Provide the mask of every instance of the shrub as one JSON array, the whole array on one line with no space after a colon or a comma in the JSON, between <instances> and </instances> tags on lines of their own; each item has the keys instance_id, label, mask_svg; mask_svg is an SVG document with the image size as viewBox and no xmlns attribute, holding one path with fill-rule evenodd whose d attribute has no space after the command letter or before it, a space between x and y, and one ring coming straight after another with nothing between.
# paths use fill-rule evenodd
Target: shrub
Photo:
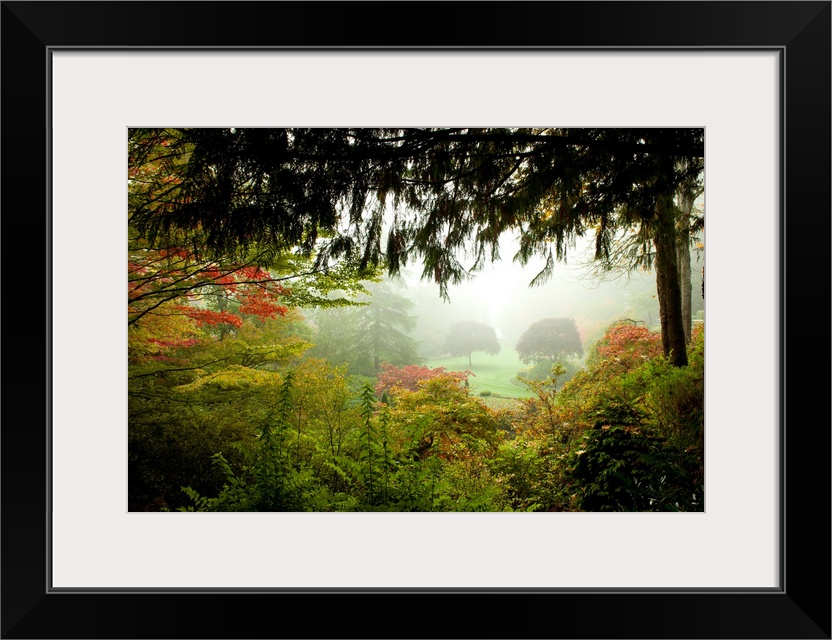
<instances>
[{"instance_id":1,"label":"shrub","mask_svg":"<svg viewBox=\"0 0 832 640\"><path fill-rule=\"evenodd\" d=\"M379 397L386 392L392 393L396 389L404 389L410 391L418 391L420 387L420 382L441 377L447 377L466 384L469 377L474 375L471 371L455 372L449 372L443 367L431 368L421 365L410 365L399 367L385 363L382 367L382 371L378 376L375 392Z\"/></svg>"},{"instance_id":2,"label":"shrub","mask_svg":"<svg viewBox=\"0 0 832 640\"><path fill-rule=\"evenodd\" d=\"M508 507L515 511L569 511L568 496L564 491L567 485L564 475L564 466L559 459L562 450L546 438L528 438L522 436L502 443L492 458L487 461L497 483L502 487L503 499Z\"/></svg>"},{"instance_id":3,"label":"shrub","mask_svg":"<svg viewBox=\"0 0 832 640\"><path fill-rule=\"evenodd\" d=\"M645 413L631 405L612 403L600 409L595 426L584 437L581 447L570 454L568 476L573 482L573 491L578 508L583 511L703 511L703 491L694 471L699 457L695 454L685 454L666 442L664 438L642 425Z\"/></svg>"},{"instance_id":4,"label":"shrub","mask_svg":"<svg viewBox=\"0 0 832 640\"><path fill-rule=\"evenodd\" d=\"M518 376L527 380L542 381L550 379L552 367L556 364L554 361L542 361L527 369L522 370L518 372ZM557 388L559 389L579 371L581 370L582 366L580 362L574 359L566 359L559 361L565 372L558 377Z\"/></svg>"},{"instance_id":5,"label":"shrub","mask_svg":"<svg viewBox=\"0 0 832 640\"><path fill-rule=\"evenodd\" d=\"M472 396L457 378L445 374L420 382L418 391L401 390L390 410L390 432L396 454L401 451L404 443L411 447L415 436L418 440L419 457L433 454L448 460L461 453L457 446L462 442L471 447L479 447L479 439L490 446L495 444L501 433L496 416L479 398Z\"/></svg>"},{"instance_id":6,"label":"shrub","mask_svg":"<svg viewBox=\"0 0 832 640\"><path fill-rule=\"evenodd\" d=\"M643 326L639 326L629 323L617 323L610 327L602 339L598 341L587 359L587 366L591 368L603 361L614 362L621 369L628 370L641 364L649 359L662 354L662 345L660 333L652 332Z\"/></svg>"}]
</instances>

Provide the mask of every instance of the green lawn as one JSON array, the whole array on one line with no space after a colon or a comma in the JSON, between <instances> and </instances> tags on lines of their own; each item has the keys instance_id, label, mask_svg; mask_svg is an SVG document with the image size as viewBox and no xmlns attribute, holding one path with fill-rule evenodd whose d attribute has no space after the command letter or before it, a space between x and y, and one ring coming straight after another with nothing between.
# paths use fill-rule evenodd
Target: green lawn
<instances>
[{"instance_id":1,"label":"green lawn","mask_svg":"<svg viewBox=\"0 0 832 640\"><path fill-rule=\"evenodd\" d=\"M444 367L450 371L461 371L470 370L476 375L468 379L473 393L478 394L483 391L489 391L493 394L511 398L533 397L533 394L523 387L512 384L511 380L515 378L518 372L527 367L518 359L516 350L503 344L500 353L495 355L479 352L472 353L472 366L469 368L467 356L449 357L429 360L425 363L429 368Z\"/></svg>"}]
</instances>

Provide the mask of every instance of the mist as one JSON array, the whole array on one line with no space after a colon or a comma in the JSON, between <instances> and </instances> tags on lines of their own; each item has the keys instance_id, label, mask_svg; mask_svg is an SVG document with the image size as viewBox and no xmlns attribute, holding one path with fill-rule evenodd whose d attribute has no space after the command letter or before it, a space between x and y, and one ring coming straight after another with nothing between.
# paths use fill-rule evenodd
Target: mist
<instances>
[{"instance_id":1,"label":"mist","mask_svg":"<svg viewBox=\"0 0 832 640\"><path fill-rule=\"evenodd\" d=\"M499 259L487 263L461 284L448 284L448 300L441 298L439 283L423 278L420 265L410 263L396 278L384 277L380 283L365 282L371 296L360 299L371 306L360 309L310 309L306 317L318 331L311 339L317 345L310 354L348 367L351 374L374 377L385 363L398 366L414 364L445 368L450 371L475 371L470 382L474 391L510 397L527 397L530 391L516 379L518 375L540 376L531 364L522 362L516 348L521 337L533 323L549 318L567 318L575 322L583 349L582 356L571 358L564 382L583 366L585 358L614 322L625 320L659 333L660 329L655 273L649 270L599 272L594 257L593 237L578 238L567 250L565 260L556 263L549 279L532 286L532 282L545 265L544 257L533 258L524 265L514 259L519 249L519 239L504 233L499 246ZM499 353L475 352L466 356L449 353L448 340L451 327L461 322L475 322L493 328L500 346ZM368 325L374 306L382 313L391 314L381 335L389 344L389 349L365 347L364 351L376 351L376 364L355 354L357 345L368 338ZM692 312L695 317L703 307L701 296L701 257L694 252L692 267ZM474 257L459 255L460 262L470 268L474 263Z\"/></svg>"},{"instance_id":2,"label":"mist","mask_svg":"<svg viewBox=\"0 0 832 640\"><path fill-rule=\"evenodd\" d=\"M530 325L545 318L565 317L574 319L586 349L603 334L605 328L616 319L627 318L656 329L660 321L655 289L655 273L649 272L613 273L603 280L592 274L593 250L592 240L585 239L567 252L566 261L557 263L551 276L545 283L531 286L531 282L544 266L543 258L531 260L524 266L513 260L519 248L517 240L506 235L500 242L500 260L488 264L464 283L448 286L449 301L441 300L438 284L421 279L415 269L407 270L398 281L398 290L416 304L417 326L413 333L420 343L422 355L429 358L440 356L445 333L453 323L471 320L492 326L504 348L513 349L519 338Z\"/></svg>"}]
</instances>

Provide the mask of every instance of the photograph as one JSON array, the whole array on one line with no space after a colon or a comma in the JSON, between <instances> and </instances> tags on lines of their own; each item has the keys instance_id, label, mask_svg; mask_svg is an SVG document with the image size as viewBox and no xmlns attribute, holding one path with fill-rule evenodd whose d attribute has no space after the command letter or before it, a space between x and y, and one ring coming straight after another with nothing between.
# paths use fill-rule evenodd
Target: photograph
<instances>
[{"instance_id":1,"label":"photograph","mask_svg":"<svg viewBox=\"0 0 832 640\"><path fill-rule=\"evenodd\" d=\"M829 0L721 2L564 1L528 2L102 2L2 0L3 256L5 293L0 638L343 638L830 639L832 632L830 560L829 348L832 5Z\"/></svg>"},{"instance_id":2,"label":"photograph","mask_svg":"<svg viewBox=\"0 0 832 640\"><path fill-rule=\"evenodd\" d=\"M704 129L700 128L130 128L127 141L128 167L127 311L129 511L457 512L704 511L704 253Z\"/></svg>"}]
</instances>

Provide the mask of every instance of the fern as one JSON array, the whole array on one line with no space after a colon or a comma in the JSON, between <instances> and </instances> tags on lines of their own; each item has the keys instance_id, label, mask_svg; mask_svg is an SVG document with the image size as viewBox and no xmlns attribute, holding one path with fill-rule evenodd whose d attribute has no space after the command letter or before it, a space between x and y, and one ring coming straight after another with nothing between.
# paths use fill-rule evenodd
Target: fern
<instances>
[{"instance_id":1,"label":"fern","mask_svg":"<svg viewBox=\"0 0 832 640\"><path fill-rule=\"evenodd\" d=\"M213 456L213 463L221 468L225 477L225 484L217 498L208 498L200 495L189 486L182 489L194 503L194 507L186 507L181 510L214 511L286 511L299 510L308 497L318 506L322 500L320 492L307 491L312 482L309 472L301 472L293 468L290 461L289 449L286 445L287 431L293 405L294 372L289 371L280 386L275 413L258 425L255 431L257 439L254 451L239 442L232 446L241 453L246 464L239 477L222 454L218 453Z\"/></svg>"}]
</instances>

